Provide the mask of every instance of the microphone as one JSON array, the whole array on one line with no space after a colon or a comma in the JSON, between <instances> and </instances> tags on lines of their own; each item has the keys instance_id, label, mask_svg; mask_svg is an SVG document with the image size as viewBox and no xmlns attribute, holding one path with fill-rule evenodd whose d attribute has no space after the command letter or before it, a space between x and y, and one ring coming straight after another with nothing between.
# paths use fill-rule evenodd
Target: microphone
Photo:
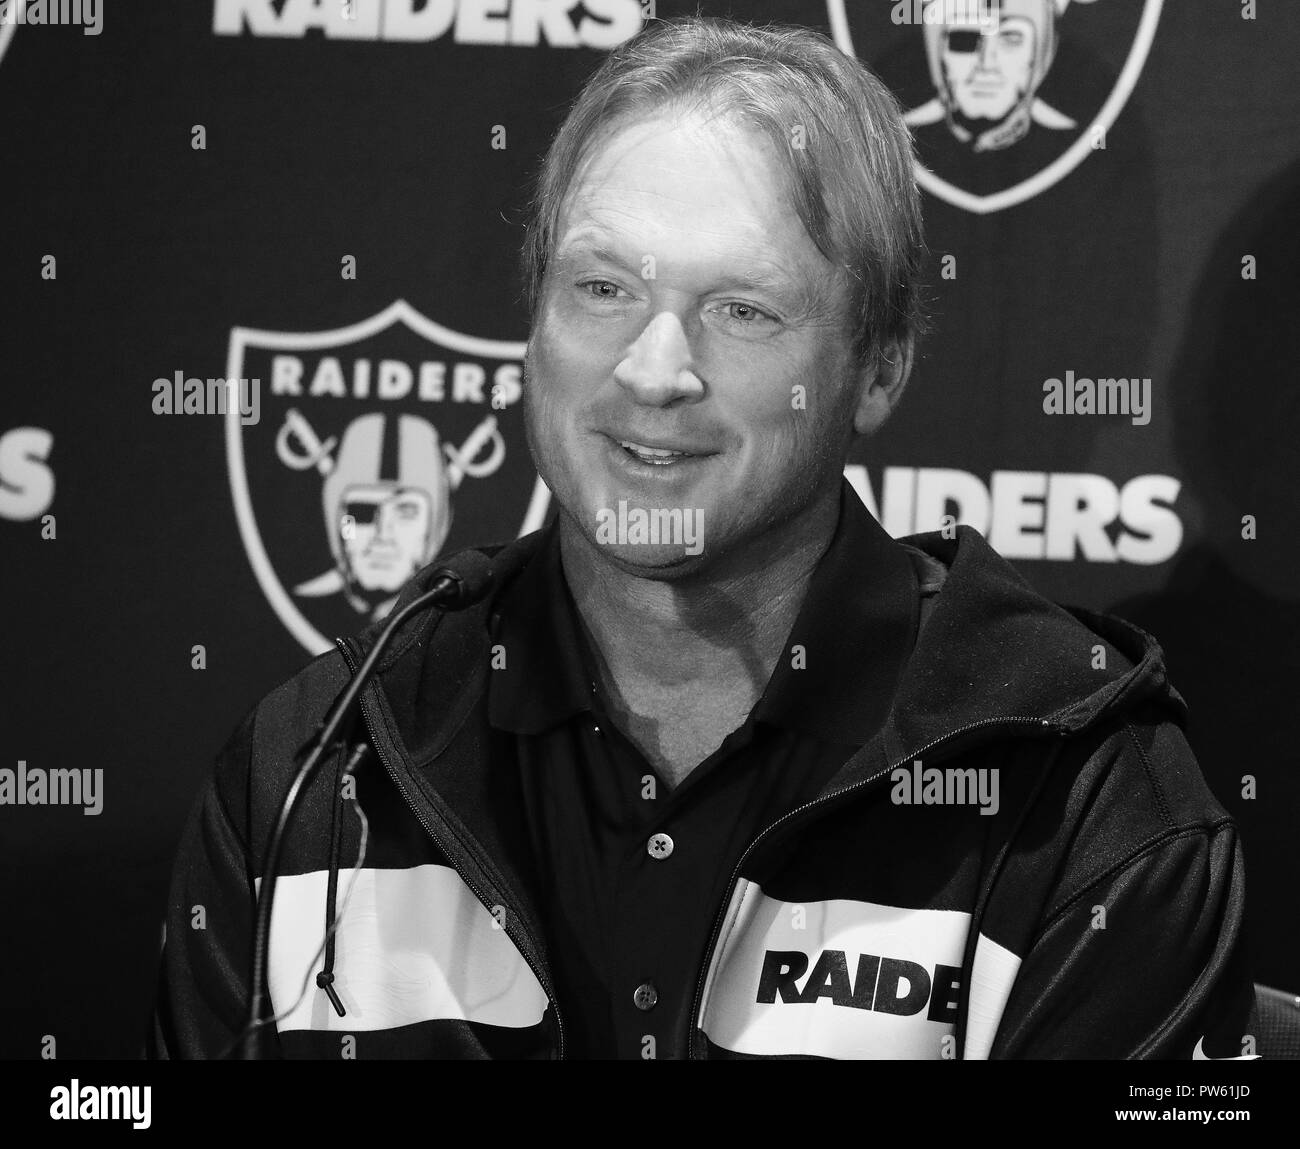
<instances>
[{"instance_id":1,"label":"microphone","mask_svg":"<svg viewBox=\"0 0 1300 1149\"><path fill-rule=\"evenodd\" d=\"M244 1030L242 1057L246 1060L259 1058L258 1030L267 1022L260 1016L267 969L271 912L283 840L299 798L346 723L352 721L362 691L373 676L377 664L400 627L415 614L431 605L446 611L460 611L475 604L491 593L497 578L490 558L479 551L469 550L457 556L454 566L442 566L431 572L432 586L393 615L387 622L366 657L321 724L308 753L281 802L279 813L264 854L253 944L248 1011ZM345 775L354 772L370 749L364 738L353 747L344 768ZM324 987L341 1016L342 1008L330 986Z\"/></svg>"},{"instance_id":2,"label":"microphone","mask_svg":"<svg viewBox=\"0 0 1300 1149\"><path fill-rule=\"evenodd\" d=\"M431 596L439 596L437 600L444 610L456 611L464 609L478 602L490 592L495 583L495 574L490 559L481 552L469 550L458 556L455 569L445 566L437 568L432 575L434 583L426 595L414 601L418 603Z\"/></svg>"}]
</instances>

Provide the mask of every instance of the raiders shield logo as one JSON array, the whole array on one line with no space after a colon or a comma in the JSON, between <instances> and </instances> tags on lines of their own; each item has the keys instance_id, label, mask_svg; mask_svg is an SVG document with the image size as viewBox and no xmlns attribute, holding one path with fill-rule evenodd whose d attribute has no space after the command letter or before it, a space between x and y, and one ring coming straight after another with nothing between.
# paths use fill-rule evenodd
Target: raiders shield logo
<instances>
[{"instance_id":1,"label":"raiders shield logo","mask_svg":"<svg viewBox=\"0 0 1300 1149\"><path fill-rule=\"evenodd\" d=\"M983 215L1026 201L1056 184L1105 145L1105 137L1123 109L1147 60L1164 0L880 0L868 4L850 0L827 0L831 33L842 51L859 56L877 72L901 100L918 146L918 182L933 195L957 207Z\"/></svg>"},{"instance_id":2,"label":"raiders shield logo","mask_svg":"<svg viewBox=\"0 0 1300 1149\"><path fill-rule=\"evenodd\" d=\"M301 333L233 328L225 377L258 388L259 416L252 422L231 404L225 422L229 479L241 536L261 588L289 631L313 655L329 649L336 635L350 634L386 614L408 577L435 558L476 544L504 541L543 526L550 495L533 468L524 437L521 380L525 344L470 337L447 329L400 300L364 322L336 330Z\"/></svg>"}]
</instances>

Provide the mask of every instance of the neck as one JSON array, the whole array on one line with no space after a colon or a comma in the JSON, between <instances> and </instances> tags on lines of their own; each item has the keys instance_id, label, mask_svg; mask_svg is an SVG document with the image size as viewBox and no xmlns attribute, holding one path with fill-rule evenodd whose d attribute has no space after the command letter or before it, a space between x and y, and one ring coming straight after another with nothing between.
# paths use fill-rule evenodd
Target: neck
<instances>
[{"instance_id":1,"label":"neck","mask_svg":"<svg viewBox=\"0 0 1300 1149\"><path fill-rule=\"evenodd\" d=\"M632 700L690 697L696 684L707 680L714 695L720 688L748 710L762 693L797 617L815 567L829 545L838 519L840 494L838 486L786 523L692 576L669 580L647 577L616 566L564 516L561 522L561 553L565 576L596 657L605 691L633 710Z\"/></svg>"}]
</instances>

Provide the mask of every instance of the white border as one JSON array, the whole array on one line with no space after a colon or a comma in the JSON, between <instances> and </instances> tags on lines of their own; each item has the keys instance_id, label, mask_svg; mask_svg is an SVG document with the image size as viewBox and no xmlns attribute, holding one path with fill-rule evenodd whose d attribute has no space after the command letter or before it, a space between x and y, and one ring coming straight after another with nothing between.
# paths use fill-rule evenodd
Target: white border
<instances>
[{"instance_id":1,"label":"white border","mask_svg":"<svg viewBox=\"0 0 1300 1149\"><path fill-rule=\"evenodd\" d=\"M523 360L527 343L485 339L458 333L427 318L401 298L367 320L346 327L315 332L297 333L237 327L231 329L225 379L241 378L245 348L251 345L274 350L314 350L339 346L365 339L401 322L435 344L472 356ZM289 596L270 562L257 525L245 469L239 404L227 404L225 427L227 469L240 533L254 573L265 595L290 633L314 656L331 649L334 643L314 628ZM543 526L551 493L538 475L520 531L520 537Z\"/></svg>"},{"instance_id":2,"label":"white border","mask_svg":"<svg viewBox=\"0 0 1300 1149\"><path fill-rule=\"evenodd\" d=\"M1106 133L1118 118L1129 98L1146 63L1160 17L1164 0L1147 0L1133 45L1115 87L1095 118L1066 152L1030 179L988 196L979 196L956 187L936 175L918 161L916 173L919 184L938 198L977 214L988 214L1021 203L1050 188L1075 169L1093 150L1089 138L1099 125ZM845 53L856 57L843 0L827 0L830 25L836 45Z\"/></svg>"}]
</instances>

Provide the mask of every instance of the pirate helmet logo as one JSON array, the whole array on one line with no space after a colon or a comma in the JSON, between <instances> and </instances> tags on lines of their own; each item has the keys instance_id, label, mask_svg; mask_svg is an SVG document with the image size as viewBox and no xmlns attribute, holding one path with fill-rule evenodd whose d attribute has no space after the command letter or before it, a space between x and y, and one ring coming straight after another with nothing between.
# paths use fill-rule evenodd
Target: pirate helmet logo
<instances>
[{"instance_id":1,"label":"pirate helmet logo","mask_svg":"<svg viewBox=\"0 0 1300 1149\"><path fill-rule=\"evenodd\" d=\"M330 571L293 588L296 595L314 597L343 592L354 608L377 617L384 613L409 577L438 554L451 526L450 489L435 427L412 414L398 416L396 477L387 479L381 465L386 417L380 413L357 417L344 431L337 458L321 486L325 528L335 563Z\"/></svg>"},{"instance_id":2,"label":"pirate helmet logo","mask_svg":"<svg viewBox=\"0 0 1300 1149\"><path fill-rule=\"evenodd\" d=\"M1051 108L1036 96L1053 62L1057 47L1056 14L1065 7L1056 0L1003 0L997 5L972 6L963 0L930 0L930 7L941 7L940 18L923 24L927 63L937 97L906 116L910 125L926 124L942 118L955 138L979 151L1009 147L1025 136L1032 121L1054 131L1077 127L1075 120Z\"/></svg>"},{"instance_id":3,"label":"pirate helmet logo","mask_svg":"<svg viewBox=\"0 0 1300 1149\"><path fill-rule=\"evenodd\" d=\"M1050 188L1103 146L1105 135L1123 109L1144 67L1164 0L1122 4L1117 0L905 0L883 5L848 5L845 0L827 0L831 32L840 49L852 55L858 49L910 108L904 118L916 135L919 157L918 180L928 192L954 205L981 214L1014 206ZM1121 72L1100 85L1092 82L1079 62L1110 54L1086 49L1088 39L1107 49L1118 35L1132 38ZM1053 74L1064 44L1080 48L1066 77ZM1106 93L1098 107L1087 104L1094 90Z\"/></svg>"}]
</instances>

